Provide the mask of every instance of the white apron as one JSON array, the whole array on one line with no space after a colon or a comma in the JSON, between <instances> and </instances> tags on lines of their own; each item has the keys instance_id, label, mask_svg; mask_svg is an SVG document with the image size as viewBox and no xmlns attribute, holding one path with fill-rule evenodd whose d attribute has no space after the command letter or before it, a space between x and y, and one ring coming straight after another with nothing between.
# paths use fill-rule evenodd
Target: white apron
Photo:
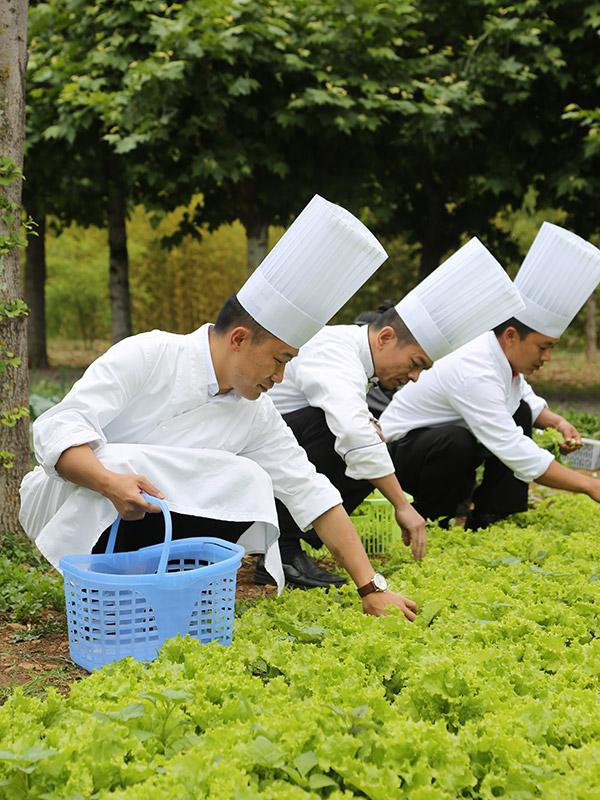
<instances>
[{"instance_id":1,"label":"white apron","mask_svg":"<svg viewBox=\"0 0 600 800\"><path fill-rule=\"evenodd\" d=\"M112 471L143 474L163 492L171 512L237 522L254 522L238 540L248 553L265 553L265 567L274 578L280 593L283 588L284 578L277 541L278 531L272 483L267 473L253 461L230 453L206 449L168 448L149 445L112 444L103 446L94 453L105 466ZM59 560L64 555L91 552L101 534L117 516L114 506L108 499L96 492L69 482L49 477L40 466L24 477L21 487L21 525L45 557L58 569Z\"/></svg>"}]
</instances>

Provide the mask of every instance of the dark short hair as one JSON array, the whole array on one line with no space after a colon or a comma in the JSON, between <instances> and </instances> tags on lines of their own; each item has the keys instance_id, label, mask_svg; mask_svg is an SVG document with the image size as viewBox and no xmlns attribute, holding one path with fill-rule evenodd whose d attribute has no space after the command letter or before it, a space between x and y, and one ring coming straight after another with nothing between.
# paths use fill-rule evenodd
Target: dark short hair
<instances>
[{"instance_id":1,"label":"dark short hair","mask_svg":"<svg viewBox=\"0 0 600 800\"><path fill-rule=\"evenodd\" d=\"M534 333L535 330L521 322L512 316L511 318L493 328L493 331L497 337L501 336L504 331L509 327L515 328L518 334L520 340L525 339L530 333Z\"/></svg>"},{"instance_id":2,"label":"dark short hair","mask_svg":"<svg viewBox=\"0 0 600 800\"><path fill-rule=\"evenodd\" d=\"M252 334L252 338L256 341L268 336L272 335L253 318L243 307L234 293L225 302L218 313L214 325L214 331L219 334L223 334L235 327L240 326L249 328Z\"/></svg>"},{"instance_id":3,"label":"dark short hair","mask_svg":"<svg viewBox=\"0 0 600 800\"><path fill-rule=\"evenodd\" d=\"M361 325L369 324L373 322L384 312L394 306L393 300L385 300L374 310L365 310L359 313L354 320L354 324Z\"/></svg>"},{"instance_id":4,"label":"dark short hair","mask_svg":"<svg viewBox=\"0 0 600 800\"><path fill-rule=\"evenodd\" d=\"M378 331L387 326L392 327L396 335L399 345L404 346L412 344L418 344L417 340L408 327L399 315L395 308L391 307L379 315L371 324L372 330Z\"/></svg>"}]
</instances>

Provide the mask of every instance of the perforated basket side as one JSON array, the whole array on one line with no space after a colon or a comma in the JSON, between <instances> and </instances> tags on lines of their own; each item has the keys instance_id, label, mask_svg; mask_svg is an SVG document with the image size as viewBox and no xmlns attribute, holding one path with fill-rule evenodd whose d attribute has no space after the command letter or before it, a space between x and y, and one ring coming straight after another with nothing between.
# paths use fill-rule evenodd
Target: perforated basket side
<instances>
[{"instance_id":1,"label":"perforated basket side","mask_svg":"<svg viewBox=\"0 0 600 800\"><path fill-rule=\"evenodd\" d=\"M154 609L143 594L133 589L94 588L71 576L65 575L65 593L69 647L73 661L88 670L95 669L113 661L130 656L140 660L151 660L155 657L162 642L159 633Z\"/></svg>"},{"instance_id":2,"label":"perforated basket side","mask_svg":"<svg viewBox=\"0 0 600 800\"><path fill-rule=\"evenodd\" d=\"M582 439L583 443L582 447L568 454L564 457L570 466L577 469L596 470L600 464L600 441L589 439Z\"/></svg>"},{"instance_id":3,"label":"perforated basket side","mask_svg":"<svg viewBox=\"0 0 600 800\"><path fill-rule=\"evenodd\" d=\"M237 576L236 570L228 570L212 580L200 590L191 612L187 632L191 637L197 639L203 644L215 640L225 645L230 644L232 639L235 607L236 580ZM168 571L187 571L204 565L190 558L170 559L168 566Z\"/></svg>"},{"instance_id":4,"label":"perforated basket side","mask_svg":"<svg viewBox=\"0 0 600 800\"><path fill-rule=\"evenodd\" d=\"M374 498L364 500L360 507L360 513L354 512L349 516L354 525L368 555L378 555L386 552L394 541L399 541L399 530L395 521L394 508L386 499ZM311 557L318 558L330 555L329 550L325 547L318 549L313 548L306 541L301 540L302 549Z\"/></svg>"},{"instance_id":5,"label":"perforated basket side","mask_svg":"<svg viewBox=\"0 0 600 800\"><path fill-rule=\"evenodd\" d=\"M387 500L373 499L367 499L361 506L361 511L365 511L359 515L352 516L352 520L368 555L375 555L385 553L389 548L393 541L398 538L398 529L395 521L394 508Z\"/></svg>"}]
</instances>

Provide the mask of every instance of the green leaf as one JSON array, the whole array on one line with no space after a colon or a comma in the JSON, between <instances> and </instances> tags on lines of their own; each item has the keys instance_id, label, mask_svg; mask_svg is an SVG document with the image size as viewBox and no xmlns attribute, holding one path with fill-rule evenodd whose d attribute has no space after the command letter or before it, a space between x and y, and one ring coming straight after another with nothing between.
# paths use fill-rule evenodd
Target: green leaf
<instances>
[{"instance_id":1,"label":"green leaf","mask_svg":"<svg viewBox=\"0 0 600 800\"><path fill-rule=\"evenodd\" d=\"M311 773L308 780L310 788L315 790L331 786L339 786L336 782L327 776L321 773Z\"/></svg>"},{"instance_id":2,"label":"green leaf","mask_svg":"<svg viewBox=\"0 0 600 800\"><path fill-rule=\"evenodd\" d=\"M446 601L442 600L433 600L425 604L425 605L419 613L418 617L424 626L429 626L446 605Z\"/></svg>"},{"instance_id":3,"label":"green leaf","mask_svg":"<svg viewBox=\"0 0 600 800\"><path fill-rule=\"evenodd\" d=\"M300 774L304 777L318 764L318 758L313 751L306 751L297 756L293 763L297 768Z\"/></svg>"}]
</instances>

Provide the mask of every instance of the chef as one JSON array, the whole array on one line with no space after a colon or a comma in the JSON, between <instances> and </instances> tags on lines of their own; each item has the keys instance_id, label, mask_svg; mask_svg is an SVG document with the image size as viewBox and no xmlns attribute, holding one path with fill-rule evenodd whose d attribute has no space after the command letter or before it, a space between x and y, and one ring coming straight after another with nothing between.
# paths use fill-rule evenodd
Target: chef
<instances>
[{"instance_id":1,"label":"chef","mask_svg":"<svg viewBox=\"0 0 600 800\"><path fill-rule=\"evenodd\" d=\"M374 488L378 488L394 506L397 523L402 530L405 543L411 545L414 558L421 559L425 552L425 520L408 502L394 471L394 466L380 431L368 409L366 396L370 383L376 380L386 388L394 389L410 380L415 381L435 360L523 307L519 295L499 263L475 237L452 256L397 305L382 314L368 326L340 325L324 327L301 351L289 366L284 379L270 394L274 403L319 472L325 474L340 491L347 511L354 509ZM320 532L305 534L282 503L278 503L281 555L287 581L306 588L338 583L339 577L320 570L317 574L300 548L300 539L305 538L314 546L321 546ZM268 576L259 558L254 578L259 584L268 581Z\"/></svg>"},{"instance_id":2,"label":"chef","mask_svg":"<svg viewBox=\"0 0 600 800\"><path fill-rule=\"evenodd\" d=\"M415 506L424 517L441 518L446 526L455 514L457 505L469 497L474 487L476 466L485 463L484 478L472 497L474 509L466 524L470 529L482 528L512 513L527 510L528 484L532 481L551 487L584 493L600 501L600 482L559 464L549 452L540 448L530 439L532 427L557 429L563 436L565 453L581 444L578 432L565 419L550 410L544 400L536 395L526 379L551 358L553 349L565 329L600 281L600 251L588 242L558 226L544 222L515 279L526 308L437 363L417 384L398 391L380 420L398 476L415 498Z\"/></svg>"},{"instance_id":3,"label":"chef","mask_svg":"<svg viewBox=\"0 0 600 800\"><path fill-rule=\"evenodd\" d=\"M186 336L152 330L117 343L93 363L60 404L43 414L33 425L35 452L40 465L22 480L22 527L55 567L62 555L103 551L107 528L118 511L127 523L122 525L115 550L131 550L157 542L162 536L160 517L146 514L160 509L142 498L140 491L165 499L174 517L174 539L194 535L216 535L238 541L250 552L265 553L265 567L281 590L283 577L277 544L277 520L273 495L287 505L301 529L314 526L359 587L365 612L382 615L391 604L399 607L410 620L415 617L415 602L386 590L385 580L375 574L335 489L325 477L318 474L265 393L282 378L285 366L386 258L386 252L365 226L345 210L316 195L239 292L225 303L214 325L207 324Z\"/></svg>"}]
</instances>

